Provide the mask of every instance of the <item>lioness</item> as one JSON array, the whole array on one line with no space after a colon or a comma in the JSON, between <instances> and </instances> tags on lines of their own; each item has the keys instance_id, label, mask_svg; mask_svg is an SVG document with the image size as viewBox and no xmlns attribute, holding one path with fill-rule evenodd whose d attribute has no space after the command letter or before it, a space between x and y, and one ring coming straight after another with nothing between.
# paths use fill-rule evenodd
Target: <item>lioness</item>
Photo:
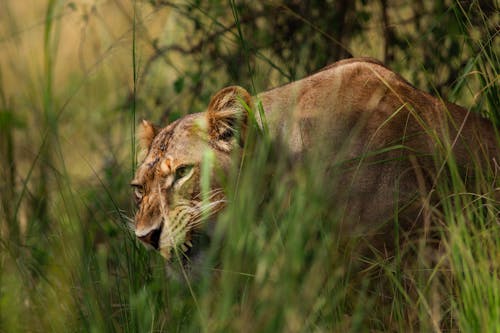
<instances>
[{"instance_id":1,"label":"lioness","mask_svg":"<svg viewBox=\"0 0 500 333\"><path fill-rule=\"evenodd\" d=\"M141 146L147 153L131 183L138 209L135 218L135 234L143 242L150 245L168 259L176 252L187 261L197 253L197 245L191 235L200 227L201 217L216 214L224 205L224 194L217 179L217 173L229 174L240 162L234 158L245 144L245 134L251 121L255 119L260 128L268 128L270 139L282 142L287 154L296 160L304 158L312 150L311 158L326 161L325 172L317 177L330 177L336 172L342 172L339 182L345 202L345 219L349 219L351 226L363 226L362 232L379 232L376 223L393 218L395 206L402 207L398 219L413 223L418 220L418 194L429 189L443 170L441 162L453 158L465 175L479 163L482 168L494 168L493 159L498 156L496 135L491 123L457 105L445 102L419 90L377 61L363 58L339 61L304 79L252 96L243 88L235 86L224 88L213 96L205 112L190 114L160 129L146 121L142 122ZM203 195L201 181L202 163L209 151L215 160L209 192ZM259 116L258 103L262 104L263 114Z\"/></svg>"}]
</instances>

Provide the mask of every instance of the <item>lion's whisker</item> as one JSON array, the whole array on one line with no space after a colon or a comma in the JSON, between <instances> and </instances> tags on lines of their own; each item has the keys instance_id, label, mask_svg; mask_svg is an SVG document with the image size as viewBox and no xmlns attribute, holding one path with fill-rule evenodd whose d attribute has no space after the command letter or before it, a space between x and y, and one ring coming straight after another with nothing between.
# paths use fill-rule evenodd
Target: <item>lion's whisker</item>
<instances>
[{"instance_id":1,"label":"lion's whisker","mask_svg":"<svg viewBox=\"0 0 500 333\"><path fill-rule=\"evenodd\" d=\"M209 200L215 197L216 196L224 193L224 191L222 188L219 188L211 190L204 194L204 195L208 195L208 197L207 199ZM200 200L203 195L202 193L198 193L194 198L194 200Z\"/></svg>"},{"instance_id":2,"label":"lion's whisker","mask_svg":"<svg viewBox=\"0 0 500 333\"><path fill-rule=\"evenodd\" d=\"M122 215L126 223L125 223L127 228L130 231L134 232L135 230L135 220L132 218L125 215Z\"/></svg>"}]
</instances>

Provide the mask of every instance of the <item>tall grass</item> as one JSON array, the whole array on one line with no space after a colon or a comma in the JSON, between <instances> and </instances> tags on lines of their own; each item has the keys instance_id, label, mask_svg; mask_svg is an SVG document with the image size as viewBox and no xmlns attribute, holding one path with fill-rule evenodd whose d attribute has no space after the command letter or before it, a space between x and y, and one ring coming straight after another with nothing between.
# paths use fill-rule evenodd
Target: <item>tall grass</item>
<instances>
[{"instance_id":1,"label":"tall grass","mask_svg":"<svg viewBox=\"0 0 500 333\"><path fill-rule=\"evenodd\" d=\"M451 161L436 186L438 206L427 202L425 209L442 240L439 248L429 246L426 238L416 240L411 249L388 258L358 251L364 245L362 239L346 237L339 233L342 216L325 195L325 189L334 188L337 179L326 180L321 176L323 166L317 160L306 166L295 165L278 147L254 133L255 146L247 151L243 166L234 172L226 190L230 204L219 220L208 263L200 279L191 281L177 280L168 275L163 258L139 245L128 226L130 214L127 184L134 167L127 161L135 160L135 125L142 106L134 99L126 108L126 115L110 116L109 105L103 103L91 111L78 105L91 96L85 87L69 97L66 89L56 84L61 15L66 11L59 1L48 1L43 22L43 69L41 83L32 77L30 83L40 92L41 100L34 97L29 102L33 116L16 115L15 108L22 109L21 101L4 97L8 81L0 80L0 120L2 156L2 217L0 235L0 332L228 332L365 332L369 331L426 332L436 331L500 332L500 245L496 175L478 166L475 172L476 190L471 192ZM488 36L481 43L468 31L468 12L457 3L455 8L468 47L477 52L465 69L460 81L455 83L455 95L471 89L480 108L495 122L498 117L498 48L494 43L496 36ZM64 129L70 120L61 113L71 108L88 123L94 117L106 118L104 141L117 142L128 152L124 155L110 143L94 146L99 154L111 156L108 163L99 168L90 154L74 163L68 156L78 156L64 144L70 135ZM126 56L132 75L132 96L136 97L141 84L137 14L131 22L131 47ZM103 73L84 72L72 85L79 88L84 80L111 94L116 87ZM237 39L248 53L245 65L252 71L251 56L244 32L238 25ZM82 168L92 175L91 181L74 176L72 168ZM31 139L31 151L15 140L18 134ZM479 77L479 86L469 85L470 76ZM238 21L238 7L231 1L234 20ZM76 132L81 124L76 120L70 132ZM36 127L39 137L28 133ZM123 96L128 94L127 86L123 84ZM81 141L92 139L83 134Z\"/></svg>"}]
</instances>

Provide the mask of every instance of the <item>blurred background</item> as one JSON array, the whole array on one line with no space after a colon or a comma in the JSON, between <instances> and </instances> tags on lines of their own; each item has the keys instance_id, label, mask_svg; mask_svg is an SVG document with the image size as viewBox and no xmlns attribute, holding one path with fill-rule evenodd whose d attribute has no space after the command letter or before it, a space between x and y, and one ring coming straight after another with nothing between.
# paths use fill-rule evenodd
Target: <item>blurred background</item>
<instances>
[{"instance_id":1,"label":"blurred background","mask_svg":"<svg viewBox=\"0 0 500 333\"><path fill-rule=\"evenodd\" d=\"M58 332L81 331L103 332L212 331L364 331L439 330L444 328L482 332L499 330L500 286L492 284L483 292L494 300L489 310L476 313L474 305L449 296L456 292L456 284L449 284L441 294L438 288L412 302L401 292L379 315L355 304L373 304L363 283L356 285L356 297L349 296L350 281L343 266L331 268L338 278L328 290L342 299L326 309L318 296L326 284L316 281L317 293L301 299L291 299L287 308L282 305L288 294L273 293L278 277L233 281L216 294L210 292L210 277L194 289L166 277L163 260L137 243L130 231L128 219L134 214L128 186L136 164L135 130L140 119L149 119L161 126L188 113L204 111L211 95L226 85L239 84L254 93L304 77L337 60L354 56L370 56L382 61L419 88L479 112L497 124L500 115L499 88L500 13L498 0L437 0L209 1L118 0L34 1L1 0L0 9L0 332ZM492 259L485 264L490 283L497 279L500 254L497 236L484 256ZM255 259L263 254L256 252L249 270L276 265L275 259L261 262ZM291 293L305 287L298 277L286 288ZM305 270L311 259L305 257L298 265ZM408 320L407 310L417 312L417 319Z\"/></svg>"}]
</instances>

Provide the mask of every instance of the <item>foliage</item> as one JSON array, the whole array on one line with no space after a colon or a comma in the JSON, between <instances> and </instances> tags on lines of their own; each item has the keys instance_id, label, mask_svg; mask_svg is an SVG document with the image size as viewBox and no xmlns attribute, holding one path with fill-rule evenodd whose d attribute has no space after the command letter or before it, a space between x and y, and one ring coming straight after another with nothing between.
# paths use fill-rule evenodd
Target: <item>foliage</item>
<instances>
[{"instance_id":1,"label":"foliage","mask_svg":"<svg viewBox=\"0 0 500 333\"><path fill-rule=\"evenodd\" d=\"M442 244L439 253L428 247L425 239L417 241L412 251L384 260L355 252L362 240L341 238L336 232L338 217L323 195L325 184L320 182L314 168L291 167L275 147L261 143L243 166L236 189L230 182L227 191L231 204L219 222L219 237L213 246L212 267L200 281L178 281L168 276L163 259L139 245L128 226L133 212L127 185L136 162L134 131L138 119L149 118L162 124L188 113L204 110L211 95L226 84L238 84L256 92L305 76L338 59L350 56L372 56L380 59L422 89L465 105L499 123L499 2L474 0L398 1L289 1L285 2L223 1L66 1L52 0L35 4L11 0L0 3L0 240L0 332L45 331L139 332L146 331L272 331L431 331L498 332L500 327L500 239L497 202L491 192L496 185L487 173L477 169L477 193L467 192L452 163L436 188L440 203L426 212L441 227Z\"/></svg>"}]
</instances>

